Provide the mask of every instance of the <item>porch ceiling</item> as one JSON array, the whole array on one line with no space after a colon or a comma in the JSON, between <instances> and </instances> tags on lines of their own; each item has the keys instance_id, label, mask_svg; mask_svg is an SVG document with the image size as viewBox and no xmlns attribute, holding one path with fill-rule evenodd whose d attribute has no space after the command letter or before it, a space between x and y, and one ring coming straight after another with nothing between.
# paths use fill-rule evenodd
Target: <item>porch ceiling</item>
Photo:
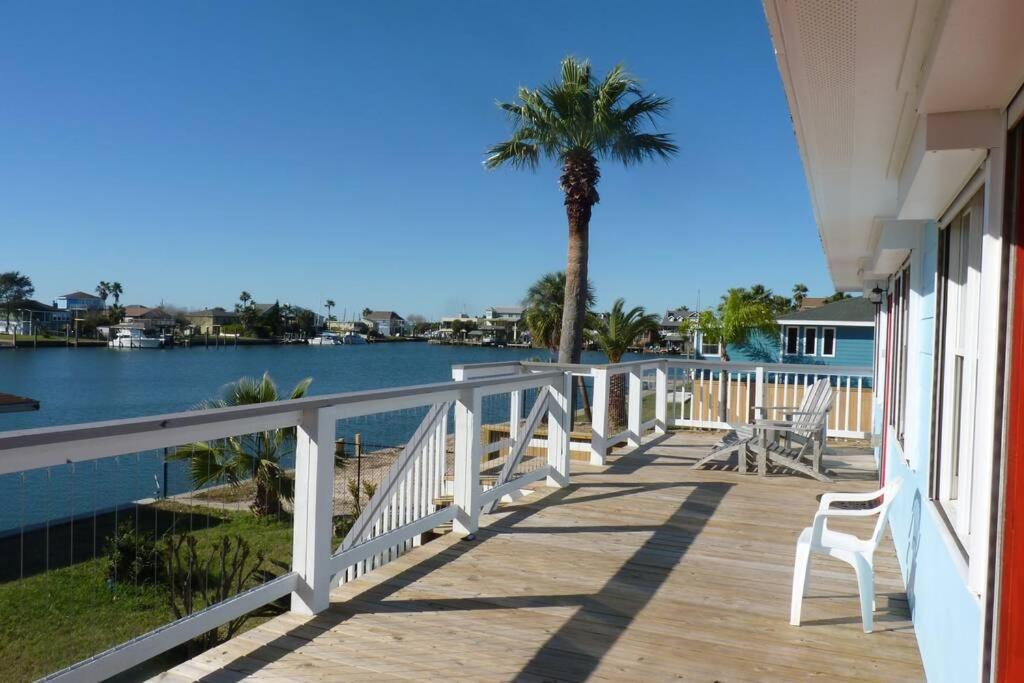
<instances>
[{"instance_id":1,"label":"porch ceiling","mask_svg":"<svg viewBox=\"0 0 1024 683\"><path fill-rule=\"evenodd\" d=\"M1019 87L1024 70L1024 42L1012 34L1024 21L1024 4L1016 0L885 2L869 0L764 0L766 14L804 165L817 225L832 278L838 290L853 290L865 287L865 267L878 244L881 222L901 215L900 178L923 114L1004 108ZM945 154L951 158L961 152L955 149Z\"/></svg>"}]
</instances>

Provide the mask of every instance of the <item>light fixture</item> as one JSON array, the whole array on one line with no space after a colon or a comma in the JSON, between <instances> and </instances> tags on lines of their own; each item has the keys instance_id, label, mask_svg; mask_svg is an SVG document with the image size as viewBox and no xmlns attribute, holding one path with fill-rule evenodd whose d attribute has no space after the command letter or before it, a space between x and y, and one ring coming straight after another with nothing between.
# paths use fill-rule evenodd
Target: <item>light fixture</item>
<instances>
[{"instance_id":1,"label":"light fixture","mask_svg":"<svg viewBox=\"0 0 1024 683\"><path fill-rule=\"evenodd\" d=\"M884 292L881 288L876 285L870 292L869 297L868 297L871 302L877 309L881 306L883 298L882 296Z\"/></svg>"}]
</instances>

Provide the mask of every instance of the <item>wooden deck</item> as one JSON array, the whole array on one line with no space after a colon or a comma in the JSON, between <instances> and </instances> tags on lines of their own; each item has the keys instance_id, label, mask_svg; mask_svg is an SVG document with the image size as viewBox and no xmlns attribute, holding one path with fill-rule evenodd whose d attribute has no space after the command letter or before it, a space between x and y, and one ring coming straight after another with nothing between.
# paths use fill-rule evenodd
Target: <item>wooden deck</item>
<instances>
[{"instance_id":1,"label":"wooden deck","mask_svg":"<svg viewBox=\"0 0 1024 683\"><path fill-rule=\"evenodd\" d=\"M652 440L632 453L612 458L605 469L574 463L572 485L562 490L543 489L489 517L475 542L445 536L334 592L332 609L313 618L282 615L162 675L164 681L306 680L317 681L596 680L793 681L813 678L831 681L912 681L924 678L891 541L887 538L877 559L876 632L866 636L861 629L855 579L849 566L816 556L800 629L787 625L794 546L799 530L810 523L821 491L870 490L875 476L869 456L831 453L825 463L841 476L832 486L786 474L764 478L736 473L731 465L698 472L688 468L710 443L708 434L680 433Z\"/></svg>"}]
</instances>

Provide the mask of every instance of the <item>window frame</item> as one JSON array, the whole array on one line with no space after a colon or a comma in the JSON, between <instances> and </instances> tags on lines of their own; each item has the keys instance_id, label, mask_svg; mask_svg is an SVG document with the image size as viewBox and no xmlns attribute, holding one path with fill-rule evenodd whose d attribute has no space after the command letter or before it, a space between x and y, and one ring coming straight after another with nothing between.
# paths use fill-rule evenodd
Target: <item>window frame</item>
<instances>
[{"instance_id":1,"label":"window frame","mask_svg":"<svg viewBox=\"0 0 1024 683\"><path fill-rule=\"evenodd\" d=\"M821 327L821 351L820 356L828 358L836 358L837 336L837 327ZM832 348L831 353L826 353L825 348L826 334L831 331L832 339Z\"/></svg>"},{"instance_id":2,"label":"window frame","mask_svg":"<svg viewBox=\"0 0 1024 683\"><path fill-rule=\"evenodd\" d=\"M892 367L890 375L889 398L889 425L893 430L896 439L906 459L905 446L907 375L907 366L909 326L910 280L911 272L909 258L893 278L892 288L892 306L889 323L893 326L891 358Z\"/></svg>"},{"instance_id":3,"label":"window frame","mask_svg":"<svg viewBox=\"0 0 1024 683\"><path fill-rule=\"evenodd\" d=\"M801 336L801 355L809 357L814 357L818 355L818 328L815 326L805 326L803 329L803 333ZM810 337L812 341L812 347L810 351L808 351L808 333L811 333Z\"/></svg>"},{"instance_id":4,"label":"window frame","mask_svg":"<svg viewBox=\"0 0 1024 683\"><path fill-rule=\"evenodd\" d=\"M940 512L965 558L972 543L974 450L971 446L974 435L973 410L977 389L978 345L977 333L981 303L981 255L985 216L983 187L967 203L941 231L937 258L936 309L936 337L934 352L929 496Z\"/></svg>"},{"instance_id":5,"label":"window frame","mask_svg":"<svg viewBox=\"0 0 1024 683\"><path fill-rule=\"evenodd\" d=\"M799 326L789 325L784 327L783 336L783 356L796 356L800 355L800 331ZM794 348L790 352L790 331L794 331L793 340Z\"/></svg>"}]
</instances>

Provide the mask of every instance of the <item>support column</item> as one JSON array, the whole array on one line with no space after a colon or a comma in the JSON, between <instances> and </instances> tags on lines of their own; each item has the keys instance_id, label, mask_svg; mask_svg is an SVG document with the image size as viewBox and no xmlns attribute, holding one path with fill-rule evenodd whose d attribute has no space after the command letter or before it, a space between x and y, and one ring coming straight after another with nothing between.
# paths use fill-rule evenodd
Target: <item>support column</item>
<instances>
[{"instance_id":1,"label":"support column","mask_svg":"<svg viewBox=\"0 0 1024 683\"><path fill-rule=\"evenodd\" d=\"M668 426L668 360L662 360L657 364L656 374L655 433L659 435L666 434Z\"/></svg>"},{"instance_id":2,"label":"support column","mask_svg":"<svg viewBox=\"0 0 1024 683\"><path fill-rule=\"evenodd\" d=\"M552 384L552 397L549 403L547 457L551 472L547 479L547 486L562 487L569 483L570 469L570 409L573 386L573 377L571 371L566 371L559 385Z\"/></svg>"},{"instance_id":3,"label":"support column","mask_svg":"<svg viewBox=\"0 0 1024 683\"><path fill-rule=\"evenodd\" d=\"M595 465L604 465L607 452L608 422L609 377L606 368L595 367L590 371L593 379L592 430L590 464Z\"/></svg>"},{"instance_id":4,"label":"support column","mask_svg":"<svg viewBox=\"0 0 1024 683\"><path fill-rule=\"evenodd\" d=\"M299 574L298 585L291 598L291 611L309 615L324 611L329 607L331 542L332 536L332 511L334 480L334 453L335 421L320 410L308 410L303 412L297 431L293 528L293 570Z\"/></svg>"},{"instance_id":5,"label":"support column","mask_svg":"<svg viewBox=\"0 0 1024 683\"><path fill-rule=\"evenodd\" d=\"M639 447L641 442L642 406L642 370L640 366L634 366L629 370L628 383L628 444L633 447Z\"/></svg>"},{"instance_id":6,"label":"support column","mask_svg":"<svg viewBox=\"0 0 1024 683\"><path fill-rule=\"evenodd\" d=\"M455 509L454 532L466 536L475 534L479 527L480 505L480 464L482 456L482 448L480 426L482 403L479 393L473 389L463 393L455 404L455 451L453 505Z\"/></svg>"}]
</instances>

